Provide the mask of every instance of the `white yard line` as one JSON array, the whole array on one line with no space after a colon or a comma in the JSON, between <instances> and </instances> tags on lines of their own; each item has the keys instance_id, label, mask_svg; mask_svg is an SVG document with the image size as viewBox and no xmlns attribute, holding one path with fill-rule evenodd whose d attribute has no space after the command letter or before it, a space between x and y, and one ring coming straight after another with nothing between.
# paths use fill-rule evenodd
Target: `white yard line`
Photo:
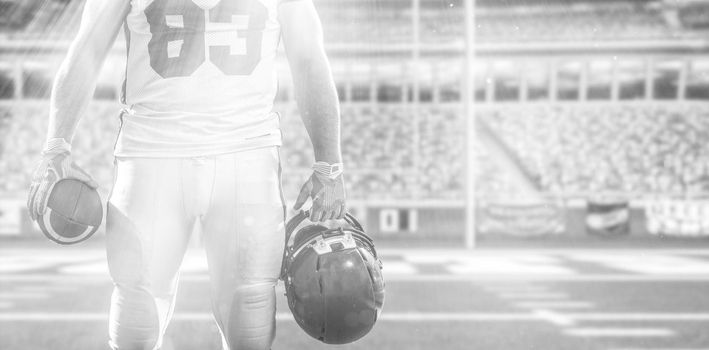
<instances>
[{"instance_id":1,"label":"white yard line","mask_svg":"<svg viewBox=\"0 0 709 350\"><path fill-rule=\"evenodd\" d=\"M564 330L563 333L570 336L575 336L588 338L589 337L612 337L616 338L631 337L667 337L675 335L675 332L669 329L663 328L570 328Z\"/></svg>"},{"instance_id":2,"label":"white yard line","mask_svg":"<svg viewBox=\"0 0 709 350\"><path fill-rule=\"evenodd\" d=\"M520 301L513 303L513 305L521 308L534 309L543 309L547 310L556 309L588 309L596 307L593 303L584 301Z\"/></svg>"},{"instance_id":3,"label":"white yard line","mask_svg":"<svg viewBox=\"0 0 709 350\"><path fill-rule=\"evenodd\" d=\"M411 312L413 313L383 313L377 320L382 321L409 322L433 322L466 321L496 322L501 321L532 321L540 319L536 316L531 314L517 313L426 313ZM100 321L107 320L109 314L103 313L7 313L0 312L0 322L29 321ZM173 315L173 320L180 321L188 321L213 320L212 313L177 313ZM289 313L276 313L276 319L280 321L289 321L293 320L293 316Z\"/></svg>"},{"instance_id":4,"label":"white yard line","mask_svg":"<svg viewBox=\"0 0 709 350\"><path fill-rule=\"evenodd\" d=\"M568 327L573 326L576 324L575 320L560 313L551 310L543 309L536 309L538 310L533 310L533 314L540 318L557 326L562 327Z\"/></svg>"},{"instance_id":5,"label":"white yard line","mask_svg":"<svg viewBox=\"0 0 709 350\"><path fill-rule=\"evenodd\" d=\"M645 256L652 255L672 255L685 256L689 255L704 256L709 256L709 249L673 248L649 249L635 248L604 249L605 248L542 248L531 251L527 248L513 249L508 249L482 248L473 250L455 249L430 249L426 248L418 249L413 248L409 249L403 248L377 249L377 251L380 255L385 257L389 255L398 256L408 256L413 255L418 256L441 255L450 257L463 256L516 256L533 254L536 255L557 255L564 256L597 255L601 249L604 255L627 255L636 256L640 254Z\"/></svg>"},{"instance_id":6,"label":"white yard line","mask_svg":"<svg viewBox=\"0 0 709 350\"><path fill-rule=\"evenodd\" d=\"M554 292L531 292L517 291L519 292L499 293L498 295L501 299L512 300L519 300L517 301L526 300L535 300L533 301L542 300L564 300L569 299L568 295L564 293Z\"/></svg>"},{"instance_id":7,"label":"white yard line","mask_svg":"<svg viewBox=\"0 0 709 350\"><path fill-rule=\"evenodd\" d=\"M542 282L546 281L559 282L656 282L668 281L695 282L709 282L709 274L683 275L650 275L628 274L589 274L567 275L522 275L512 274L490 275L464 275L450 274L428 275L411 275L407 276L399 275L386 275L386 270L384 270L384 276L387 281L402 281L406 282L427 281L463 281L482 282L499 281Z\"/></svg>"},{"instance_id":8,"label":"white yard line","mask_svg":"<svg viewBox=\"0 0 709 350\"><path fill-rule=\"evenodd\" d=\"M45 292L33 291L26 292L0 292L0 299L44 299L49 297L49 294Z\"/></svg>"},{"instance_id":9,"label":"white yard line","mask_svg":"<svg viewBox=\"0 0 709 350\"><path fill-rule=\"evenodd\" d=\"M658 348L652 347L654 348L617 348L607 349L610 350L709 350L709 348Z\"/></svg>"},{"instance_id":10,"label":"white yard line","mask_svg":"<svg viewBox=\"0 0 709 350\"><path fill-rule=\"evenodd\" d=\"M379 320L397 322L447 322L452 321L463 322L467 321L484 322L515 321L521 322L536 321L550 321L549 314L537 312L533 313L445 313L435 312L431 313L413 312L385 312L380 315ZM709 313L558 313L554 312L552 316L556 318L558 322L598 321L635 322L639 321L648 322L709 322ZM0 312L0 322L29 321L100 321L108 319L107 313L95 313L39 312ZM211 320L213 316L209 313L193 313L179 312L174 315L174 320L188 321ZM277 320L292 320L291 313L281 312L276 315Z\"/></svg>"},{"instance_id":11,"label":"white yard line","mask_svg":"<svg viewBox=\"0 0 709 350\"><path fill-rule=\"evenodd\" d=\"M387 275L385 268L384 275L386 281L409 282L503 282L609 282L617 283L634 282L699 282L704 283L709 282L709 274L685 275L648 275L626 274L601 274L579 275L518 275L512 274L491 276L485 275L424 274L410 275ZM24 282L59 282L63 283L74 282L110 282L109 276L102 274L0 274L0 282L7 282L13 281ZM208 281L208 276L204 274L185 274L180 277L181 281L199 282Z\"/></svg>"},{"instance_id":12,"label":"white yard line","mask_svg":"<svg viewBox=\"0 0 709 350\"><path fill-rule=\"evenodd\" d=\"M68 292L77 290L76 286L63 285L55 284L43 284L39 285L25 285L14 288L14 291L19 292Z\"/></svg>"},{"instance_id":13,"label":"white yard line","mask_svg":"<svg viewBox=\"0 0 709 350\"><path fill-rule=\"evenodd\" d=\"M550 291L549 287L545 285L535 284L530 284L526 281L496 281L498 282L488 283L481 287L487 290L494 293L544 293Z\"/></svg>"},{"instance_id":14,"label":"white yard line","mask_svg":"<svg viewBox=\"0 0 709 350\"><path fill-rule=\"evenodd\" d=\"M709 321L709 313L641 313L618 313L606 312L592 313L566 313L564 315L578 321L628 321L632 322L639 321L661 321L697 321L702 322Z\"/></svg>"}]
</instances>

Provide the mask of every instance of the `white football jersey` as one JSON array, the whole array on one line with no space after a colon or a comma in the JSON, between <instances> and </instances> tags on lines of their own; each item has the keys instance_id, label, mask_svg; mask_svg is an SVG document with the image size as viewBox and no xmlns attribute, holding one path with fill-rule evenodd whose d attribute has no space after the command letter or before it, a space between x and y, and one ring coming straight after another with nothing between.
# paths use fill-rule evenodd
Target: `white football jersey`
<instances>
[{"instance_id":1,"label":"white football jersey","mask_svg":"<svg viewBox=\"0 0 709 350\"><path fill-rule=\"evenodd\" d=\"M280 0L131 0L131 9L124 23L128 53L122 100L126 107L121 116L122 124L115 150L115 156L152 157L188 157L212 155L281 144L278 115L272 111L277 85L275 58L280 36L280 27L277 17L277 8Z\"/></svg>"}]
</instances>

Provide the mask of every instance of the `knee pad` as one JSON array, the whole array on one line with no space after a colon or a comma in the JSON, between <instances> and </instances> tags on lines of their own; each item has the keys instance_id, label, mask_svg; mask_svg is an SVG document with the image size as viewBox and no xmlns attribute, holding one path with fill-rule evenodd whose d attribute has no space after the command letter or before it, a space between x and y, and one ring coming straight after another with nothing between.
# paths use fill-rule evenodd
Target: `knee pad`
<instances>
[{"instance_id":1,"label":"knee pad","mask_svg":"<svg viewBox=\"0 0 709 350\"><path fill-rule=\"evenodd\" d=\"M162 344L163 335L172 312L173 297L155 297L145 289L139 288L129 288L118 286L114 289L109 317L109 345L114 349L129 349L144 350L159 349Z\"/></svg>"},{"instance_id":2,"label":"knee pad","mask_svg":"<svg viewBox=\"0 0 709 350\"><path fill-rule=\"evenodd\" d=\"M215 302L215 316L222 334L226 349L251 350L269 350L275 335L275 292L273 283L242 286L235 290L222 292Z\"/></svg>"}]
</instances>

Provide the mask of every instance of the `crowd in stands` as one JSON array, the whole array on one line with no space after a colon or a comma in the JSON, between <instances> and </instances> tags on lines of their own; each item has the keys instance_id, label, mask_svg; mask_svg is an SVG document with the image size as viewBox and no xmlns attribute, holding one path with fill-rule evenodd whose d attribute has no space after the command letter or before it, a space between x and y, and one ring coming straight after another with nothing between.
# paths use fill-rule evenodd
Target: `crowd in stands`
<instances>
[{"instance_id":1,"label":"crowd in stands","mask_svg":"<svg viewBox=\"0 0 709 350\"><path fill-rule=\"evenodd\" d=\"M592 1L580 1L548 3L531 1L499 4L482 3L476 10L476 35L479 42L555 41L674 38L678 36L704 36L705 32L694 32L692 27L673 24L661 6L661 1L623 1L596 3ZM315 2L324 24L326 42L333 44L409 44L414 40L413 9L408 1L381 3L370 2L322 0ZM38 5L15 0L0 0L0 8L5 8L4 15L0 14L0 36L7 36L11 38L70 39L78 23L82 1L47 0ZM431 44L462 42L464 38L464 10L462 1L422 1L420 13L420 42Z\"/></svg>"},{"instance_id":2,"label":"crowd in stands","mask_svg":"<svg viewBox=\"0 0 709 350\"><path fill-rule=\"evenodd\" d=\"M0 131L0 135L4 135L0 144L0 192L7 193L20 193L26 190L29 185L31 174L37 164L46 137L48 117L48 102L31 102L0 107L0 113L9 115L9 121ZM100 184L104 194L111 188L113 173L112 166L113 162L112 151L118 126L118 106L114 103L94 103L90 107L78 127L72 146L75 160L90 173Z\"/></svg>"},{"instance_id":3,"label":"crowd in stands","mask_svg":"<svg viewBox=\"0 0 709 350\"><path fill-rule=\"evenodd\" d=\"M632 193L685 194L706 191L709 178L709 145L706 141L709 136L709 107L705 104L694 104L566 105L561 104L532 106L512 105L490 109L480 114L481 120L489 126L526 170L537 182L543 191L561 193L593 193L601 191L627 192Z\"/></svg>"},{"instance_id":4,"label":"crowd in stands","mask_svg":"<svg viewBox=\"0 0 709 350\"><path fill-rule=\"evenodd\" d=\"M604 192L679 194L706 190L709 183L709 127L709 106L702 104L601 104L536 104L481 107L478 113L480 130L487 130L543 192L566 194L586 194ZM463 199L465 186L465 125L461 108L454 106L423 107L417 110L407 105L387 105L353 104L343 106L342 115L343 130L342 141L349 197L358 199ZM0 107L0 175L0 193L22 193L27 187L45 137L47 120L47 102L28 102ZM107 193L112 183L112 150L118 128L118 104L94 101L80 125L74 141L75 159L99 181L103 193ZM284 146L281 150L284 189L287 197L294 197L309 174L313 159L312 148L295 106L287 104L277 107L282 116ZM514 185L505 181L504 171L480 142L474 151L477 155L477 191L482 196L514 193Z\"/></svg>"},{"instance_id":5,"label":"crowd in stands","mask_svg":"<svg viewBox=\"0 0 709 350\"><path fill-rule=\"evenodd\" d=\"M460 196L463 184L461 155L464 151L464 128L458 111L451 109L422 109L416 110L411 107L392 105L373 106L365 105L342 106L342 132L343 160L346 165L348 193L354 198L396 199L431 198L456 198ZM284 168L283 184L286 194L296 192L310 172L308 168L313 162L312 149L295 107L288 107L281 110L284 145L281 151Z\"/></svg>"},{"instance_id":6,"label":"crowd in stands","mask_svg":"<svg viewBox=\"0 0 709 350\"><path fill-rule=\"evenodd\" d=\"M551 8L541 7L524 12L499 10L484 16L479 16L476 26L477 34L480 40L494 42L502 40L507 42L514 41L571 41L576 40L647 39L668 38L673 37L677 34L666 22L660 10L648 7L642 3L634 3L625 4L621 2L617 4L607 4L600 6L590 6L579 8Z\"/></svg>"},{"instance_id":7,"label":"crowd in stands","mask_svg":"<svg viewBox=\"0 0 709 350\"><path fill-rule=\"evenodd\" d=\"M673 38L682 35L692 35L688 31L668 25L661 9L642 3L622 2L598 5L539 5L477 9L475 23L476 39L480 42L572 41L579 40L615 40ZM364 7L357 11L344 11L339 7L334 10L321 9L327 42L336 43L411 43L413 39L412 12L403 2L400 9L369 9ZM461 3L447 5L447 1L435 6L423 6L420 12L420 41L427 44L462 43L465 39L464 10Z\"/></svg>"},{"instance_id":8,"label":"crowd in stands","mask_svg":"<svg viewBox=\"0 0 709 350\"><path fill-rule=\"evenodd\" d=\"M390 106L366 106L343 106L342 118L343 128L342 140L344 161L347 166L347 189L350 197L383 199L406 198L457 198L463 187L462 173L464 144L462 120L456 110L425 110L415 117L413 108ZM32 171L35 166L46 135L48 103L36 101L0 106L0 113L7 122L0 130L2 137L0 160L0 193L21 193L28 188ZM118 114L120 106L115 103L94 101L80 123L73 144L74 154L77 162L93 175L100 185L103 193L109 193L113 177L112 152L119 124ZM281 150L284 191L289 198L297 195L299 188L311 172L309 168L313 161L312 148L295 106L285 105L278 108L282 118L284 146Z\"/></svg>"}]
</instances>

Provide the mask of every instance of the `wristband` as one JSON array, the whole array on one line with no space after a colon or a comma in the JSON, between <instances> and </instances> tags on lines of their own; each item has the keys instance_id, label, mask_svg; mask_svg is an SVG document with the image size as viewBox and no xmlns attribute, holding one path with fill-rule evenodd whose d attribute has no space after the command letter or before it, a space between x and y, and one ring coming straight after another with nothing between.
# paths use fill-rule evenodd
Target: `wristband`
<instances>
[{"instance_id":1,"label":"wristband","mask_svg":"<svg viewBox=\"0 0 709 350\"><path fill-rule=\"evenodd\" d=\"M70 153L72 148L70 143L69 143L63 138L52 138L48 139L42 152L45 155L49 154Z\"/></svg>"},{"instance_id":2,"label":"wristband","mask_svg":"<svg viewBox=\"0 0 709 350\"><path fill-rule=\"evenodd\" d=\"M318 174L326 177L330 179L335 179L343 173L343 163L337 163L331 164L321 161L317 161L311 168Z\"/></svg>"}]
</instances>

